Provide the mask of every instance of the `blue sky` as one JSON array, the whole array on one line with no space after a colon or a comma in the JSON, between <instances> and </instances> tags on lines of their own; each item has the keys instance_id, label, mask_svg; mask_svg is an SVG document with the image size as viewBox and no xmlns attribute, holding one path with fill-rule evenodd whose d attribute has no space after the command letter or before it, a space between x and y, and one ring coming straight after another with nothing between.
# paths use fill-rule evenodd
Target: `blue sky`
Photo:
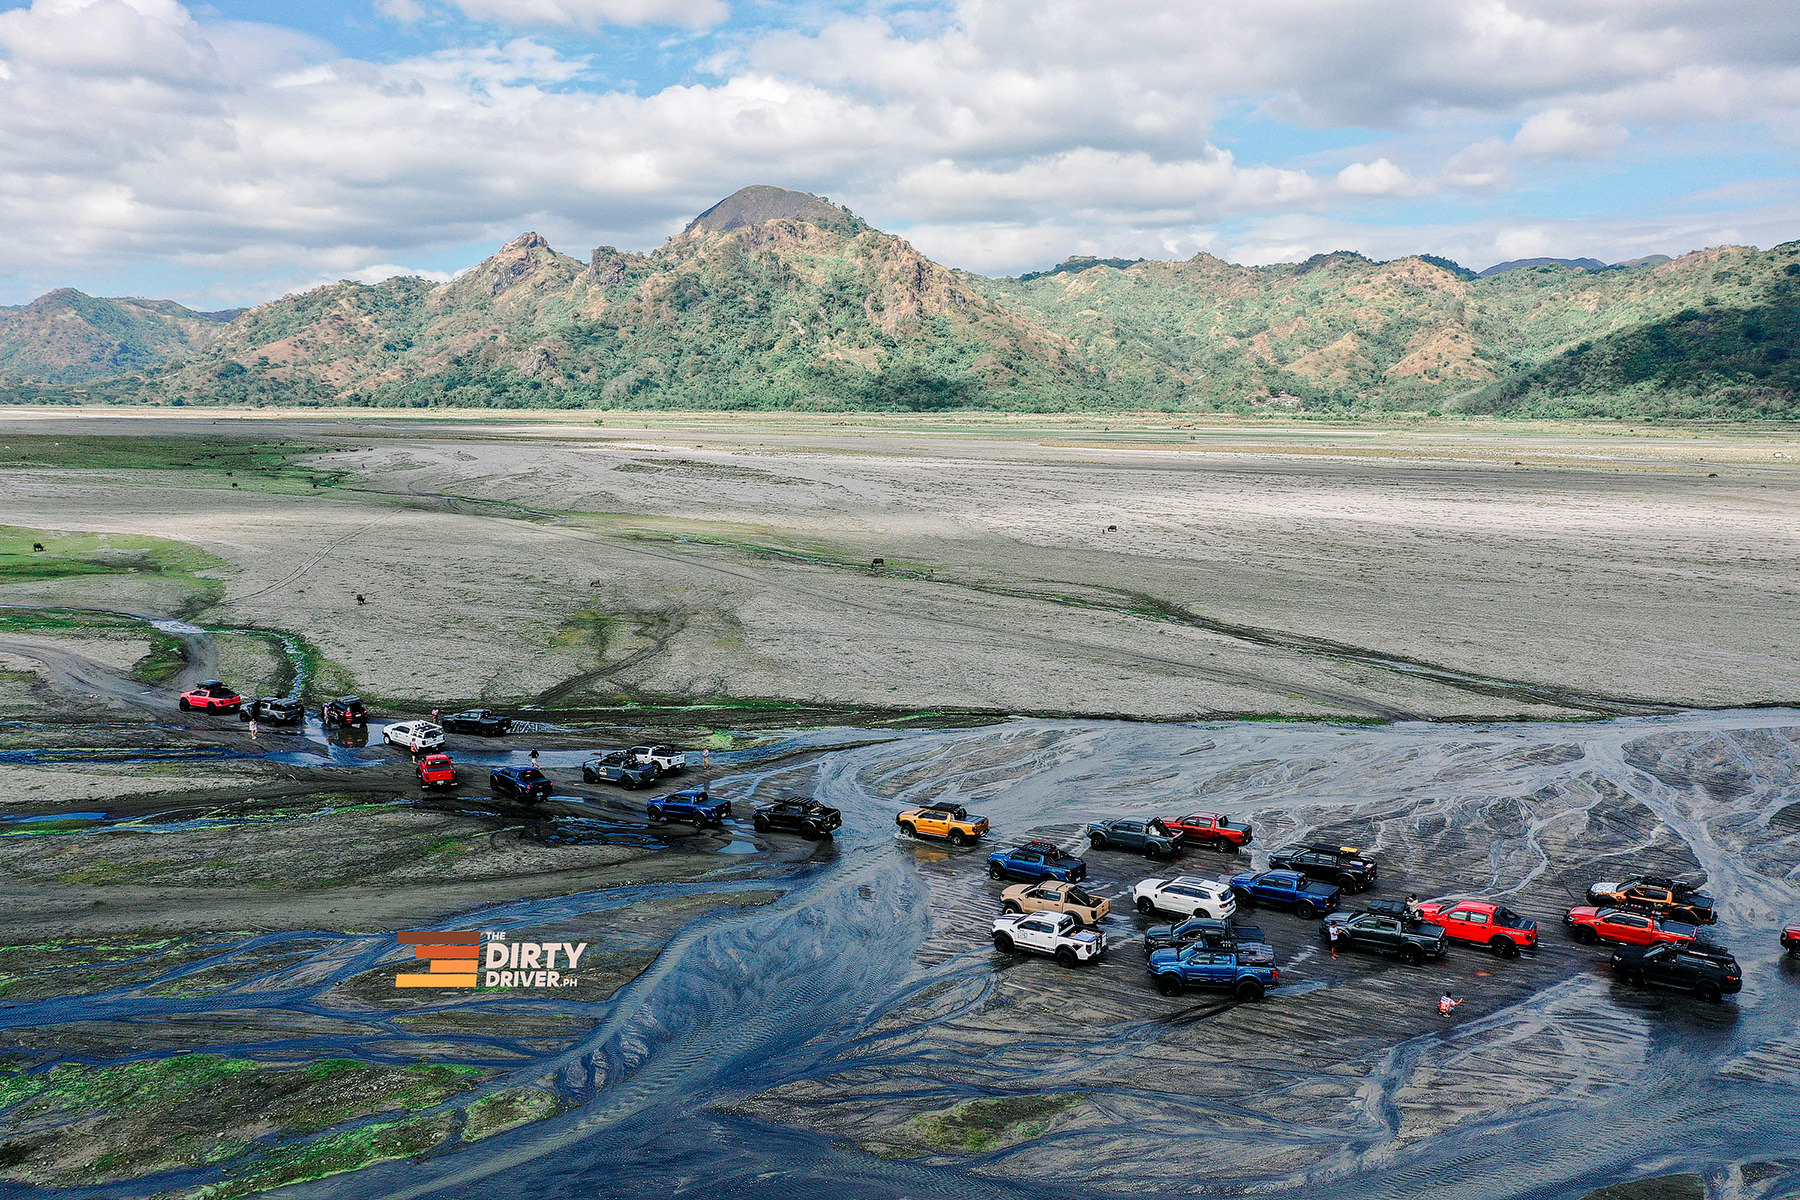
<instances>
[{"instance_id":1,"label":"blue sky","mask_svg":"<svg viewBox=\"0 0 1800 1200\"><path fill-rule=\"evenodd\" d=\"M1475 266L1540 254L1620 259L1734 242L1768 245L1800 236L1800 5L1774 0L965 0L959 3L777 4L759 0L213 0L0 0L0 303L20 303L59 285L101 294L166 296L206 309L250 304L333 280L411 273L447 278L527 228L578 257L600 243L648 251L707 205L745 183L772 183L828 195L950 265L994 274L1042 268L1072 254L1280 261L1345 247L1383 258L1428 251Z\"/></svg>"}]
</instances>

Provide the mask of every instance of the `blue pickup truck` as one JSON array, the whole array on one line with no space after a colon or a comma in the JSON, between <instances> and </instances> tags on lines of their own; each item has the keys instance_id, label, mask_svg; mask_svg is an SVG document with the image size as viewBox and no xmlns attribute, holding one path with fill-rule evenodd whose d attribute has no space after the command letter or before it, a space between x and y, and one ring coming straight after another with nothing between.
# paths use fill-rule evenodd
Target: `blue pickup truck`
<instances>
[{"instance_id":1,"label":"blue pickup truck","mask_svg":"<svg viewBox=\"0 0 1800 1200\"><path fill-rule=\"evenodd\" d=\"M1338 909L1343 891L1333 884L1309 879L1298 871L1285 869L1235 875L1230 881L1230 887L1240 906L1259 904L1292 909L1300 918L1307 919Z\"/></svg>"},{"instance_id":2,"label":"blue pickup truck","mask_svg":"<svg viewBox=\"0 0 1800 1200\"><path fill-rule=\"evenodd\" d=\"M714 800L709 797L707 789L703 786L673 793L660 797L647 805L647 815L653 823L661 824L676 821L692 823L697 830L708 825L719 826L732 812L730 800Z\"/></svg>"},{"instance_id":3,"label":"blue pickup truck","mask_svg":"<svg viewBox=\"0 0 1800 1200\"><path fill-rule=\"evenodd\" d=\"M1228 991L1242 1001L1260 1000L1268 989L1279 985L1279 969L1273 966L1255 966L1240 962L1237 953L1196 945L1183 949L1165 948L1153 952L1147 968L1161 995L1178 996L1191 987Z\"/></svg>"},{"instance_id":4,"label":"blue pickup truck","mask_svg":"<svg viewBox=\"0 0 1800 1200\"><path fill-rule=\"evenodd\" d=\"M549 797L554 790L550 780L534 767L503 767L494 769L490 773L490 787L496 796L506 796L528 803L536 803Z\"/></svg>"},{"instance_id":5,"label":"blue pickup truck","mask_svg":"<svg viewBox=\"0 0 1800 1200\"><path fill-rule=\"evenodd\" d=\"M989 856L989 873L991 878L998 879L1009 877L1035 882L1045 880L1064 882L1079 882L1087 877L1086 862L1078 857L1068 855L1052 842L1031 841L1009 849L999 850Z\"/></svg>"}]
</instances>

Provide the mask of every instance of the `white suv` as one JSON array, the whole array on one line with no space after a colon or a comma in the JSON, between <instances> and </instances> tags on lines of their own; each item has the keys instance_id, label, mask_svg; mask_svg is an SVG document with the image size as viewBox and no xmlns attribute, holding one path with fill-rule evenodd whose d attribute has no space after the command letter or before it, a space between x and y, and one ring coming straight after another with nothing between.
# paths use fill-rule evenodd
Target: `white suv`
<instances>
[{"instance_id":1,"label":"white suv","mask_svg":"<svg viewBox=\"0 0 1800 1200\"><path fill-rule=\"evenodd\" d=\"M1221 881L1185 876L1170 880L1146 879L1135 886L1133 894L1138 910L1146 914L1156 910L1184 917L1204 917L1223 920L1236 912L1237 902L1229 886Z\"/></svg>"},{"instance_id":2,"label":"white suv","mask_svg":"<svg viewBox=\"0 0 1800 1200\"><path fill-rule=\"evenodd\" d=\"M383 743L402 746L413 752L420 752L442 747L445 743L445 736L440 726L428 721L419 720L389 724L383 730Z\"/></svg>"}]
</instances>

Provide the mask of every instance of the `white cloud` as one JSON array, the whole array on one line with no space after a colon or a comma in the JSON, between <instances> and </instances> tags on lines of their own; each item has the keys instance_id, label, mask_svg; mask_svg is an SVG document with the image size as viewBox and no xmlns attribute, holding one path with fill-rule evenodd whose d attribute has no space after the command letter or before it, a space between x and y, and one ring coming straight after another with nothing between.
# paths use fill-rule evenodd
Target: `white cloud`
<instances>
[{"instance_id":1,"label":"white cloud","mask_svg":"<svg viewBox=\"0 0 1800 1200\"><path fill-rule=\"evenodd\" d=\"M1534 115L1524 123L1512 141L1512 148L1521 155L1551 158L1606 158L1616 152L1628 136L1627 130L1619 124L1599 124L1583 119L1567 108L1553 108Z\"/></svg>"},{"instance_id":2,"label":"white cloud","mask_svg":"<svg viewBox=\"0 0 1800 1200\"><path fill-rule=\"evenodd\" d=\"M577 255L597 241L646 248L736 186L765 181L829 194L954 264L1017 271L1079 252L1130 257L1204 248L1256 256L1361 245L1420 250L1426 231L1381 227L1353 240L1357 214L1420 195L1449 210L1470 192L1493 196L1469 217L1462 253L1497 253L1501 234L1490 213L1519 179L1549 179L1568 159L1612 156L1627 142L1640 162L1673 137L1745 123L1800 141L1800 5L1774 0L1715 5L1665 0L964 0L936 11L873 9L812 31L704 38L685 81L643 94L583 86L606 62L558 44L556 31L628 23L705 27L727 15L725 0L377 0L388 16L417 22L409 37L431 38L448 6L486 23L535 27L529 38L443 45L397 62L359 61L277 26L202 20L173 0L41 0L0 13L0 276L67 277L121 263L172 262L237 282L358 271L366 264L437 260L448 248L500 242L531 226ZM1275 164L1214 128L1218 114L1248 104L1267 117L1323 128L1384 128L1378 147ZM1501 222L1514 229L1551 228L1557 253L1587 253L1564 240L1604 234L1603 226L1564 226L1523 211ZM1667 237L1703 237L1721 230L1669 205ZM1800 208L1790 195L1739 226L1761 232Z\"/></svg>"}]
</instances>

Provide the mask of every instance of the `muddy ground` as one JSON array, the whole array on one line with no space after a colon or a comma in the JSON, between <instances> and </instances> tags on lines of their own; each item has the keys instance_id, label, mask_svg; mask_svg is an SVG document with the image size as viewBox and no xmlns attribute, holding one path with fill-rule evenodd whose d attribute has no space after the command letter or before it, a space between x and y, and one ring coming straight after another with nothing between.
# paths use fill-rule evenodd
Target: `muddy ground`
<instances>
[{"instance_id":1,"label":"muddy ground","mask_svg":"<svg viewBox=\"0 0 1800 1200\"><path fill-rule=\"evenodd\" d=\"M1339 432L1018 427L578 426L278 420L251 431L307 439L316 453L264 474L28 466L0 473L0 819L0 1057L0 1181L62 1195L464 1195L499 1172L535 1194L664 1194L700 1177L741 1196L1215 1194L1561 1196L1652 1179L1609 1197L1791 1195L1800 980L1772 944L1775 923L1800 908L1800 712L1675 713L1680 706L1792 701L1800 675L1792 622L1793 450L1780 437L1615 437L1577 430ZM994 818L996 840L1043 836L1077 848L1087 819L1209 807L1255 820L1258 842L1242 859L1192 851L1182 869L1213 876L1265 863L1269 849L1313 835L1368 846L1382 861L1381 895L1496 895L1541 922L1543 949L1514 963L1465 949L1423 969L1321 950L1315 923L1258 912L1280 954L1283 987L1261 1004L1158 996L1146 981L1136 913L1112 917L1108 957L1085 971L995 953L985 854L899 838L892 812L932 798L960 800ZM1589 880L1637 868L1706 876L1746 971L1746 993L1720 1006L1622 988L1557 922ZM576 987L561 991L395 989L410 960L395 931L454 927L589 944ZM647 739L710 751L705 777L738 811L719 831L650 825L639 794L579 780L589 751ZM285 730L178 711L177 691L216 674L251 692L360 693L376 702L372 736ZM503 704L532 724L505 739L451 736L464 785L424 795L381 725L469 701ZM786 793L817 794L846 813L833 843L753 831L747 806ZM494 798L485 774L538 751L559 792L536 809ZM8 419L48 438L195 427L54 415ZM1091 853L1094 887L1120 898L1151 869L1132 855ZM1095 719L1095 714L1199 718L1160 726ZM1465 998L1450 1020L1431 1010L1440 989ZM1339 719L1218 721L1219 713Z\"/></svg>"}]
</instances>

